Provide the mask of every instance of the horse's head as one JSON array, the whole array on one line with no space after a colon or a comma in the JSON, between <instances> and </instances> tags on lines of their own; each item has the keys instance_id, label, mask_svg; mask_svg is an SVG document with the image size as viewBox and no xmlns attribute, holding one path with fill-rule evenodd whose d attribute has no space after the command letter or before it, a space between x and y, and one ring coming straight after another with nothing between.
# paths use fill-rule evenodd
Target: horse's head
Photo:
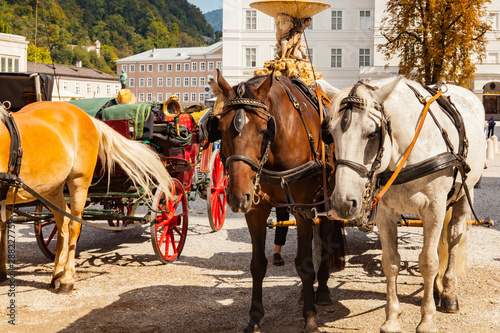
<instances>
[{"instance_id":1,"label":"horse's head","mask_svg":"<svg viewBox=\"0 0 500 333\"><path fill-rule=\"evenodd\" d=\"M332 195L333 207L341 219L353 219L361 217L365 208L371 201L377 174L387 169L390 161L391 147L390 127L383 108L383 104L399 83L399 78L380 88L375 88L361 82L348 89L343 90L335 96L329 121L329 130L332 134L335 145L336 170L335 187Z\"/></svg>"},{"instance_id":2,"label":"horse's head","mask_svg":"<svg viewBox=\"0 0 500 333\"><path fill-rule=\"evenodd\" d=\"M254 181L258 169L262 167L268 157L270 143L274 140L276 128L275 119L269 112L267 101L273 80L273 76L258 77L231 87L218 71L217 83L221 90L225 100L223 111L219 116L213 117L207 121L209 136L212 140L221 138L221 151L225 159L225 166L229 176L228 185L226 189L229 207L235 212L246 212L251 208L254 192Z\"/></svg>"}]
</instances>

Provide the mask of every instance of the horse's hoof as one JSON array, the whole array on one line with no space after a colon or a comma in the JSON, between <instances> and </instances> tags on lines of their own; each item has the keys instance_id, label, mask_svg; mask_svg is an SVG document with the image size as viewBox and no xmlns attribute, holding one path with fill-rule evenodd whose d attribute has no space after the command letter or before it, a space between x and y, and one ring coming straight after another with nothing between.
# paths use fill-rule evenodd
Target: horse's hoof
<instances>
[{"instance_id":1,"label":"horse's hoof","mask_svg":"<svg viewBox=\"0 0 500 333\"><path fill-rule=\"evenodd\" d=\"M315 304L325 306L334 304L333 303L331 299L330 294L329 292L318 292L317 290L315 297Z\"/></svg>"},{"instance_id":2,"label":"horse's hoof","mask_svg":"<svg viewBox=\"0 0 500 333\"><path fill-rule=\"evenodd\" d=\"M7 274L4 272L0 272L0 283L4 282L8 280Z\"/></svg>"},{"instance_id":3,"label":"horse's hoof","mask_svg":"<svg viewBox=\"0 0 500 333\"><path fill-rule=\"evenodd\" d=\"M258 324L254 324L250 323L244 330L244 333L250 333L261 332Z\"/></svg>"},{"instance_id":4,"label":"horse's hoof","mask_svg":"<svg viewBox=\"0 0 500 333\"><path fill-rule=\"evenodd\" d=\"M391 321L387 320L380 328L380 332L383 333L399 333L401 332L401 328L399 323L396 319L396 321Z\"/></svg>"},{"instance_id":5,"label":"horse's hoof","mask_svg":"<svg viewBox=\"0 0 500 333\"><path fill-rule=\"evenodd\" d=\"M57 289L59 287L60 283L59 278L54 278L54 276L51 280L50 285L51 288Z\"/></svg>"},{"instance_id":6,"label":"horse's hoof","mask_svg":"<svg viewBox=\"0 0 500 333\"><path fill-rule=\"evenodd\" d=\"M74 286L73 284L63 284L61 283L59 288L58 293L64 295L70 294L73 290Z\"/></svg>"},{"instance_id":7,"label":"horse's hoof","mask_svg":"<svg viewBox=\"0 0 500 333\"><path fill-rule=\"evenodd\" d=\"M459 311L458 297L457 299L456 297L452 298L442 297L441 300L441 304L440 309L442 312L449 313L455 313Z\"/></svg>"}]
</instances>

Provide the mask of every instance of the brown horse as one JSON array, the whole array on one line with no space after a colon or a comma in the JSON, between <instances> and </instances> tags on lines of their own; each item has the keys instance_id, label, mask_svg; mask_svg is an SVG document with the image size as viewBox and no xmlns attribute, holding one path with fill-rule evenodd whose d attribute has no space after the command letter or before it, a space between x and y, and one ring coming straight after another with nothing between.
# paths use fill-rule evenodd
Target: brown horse
<instances>
[{"instance_id":1,"label":"brown horse","mask_svg":"<svg viewBox=\"0 0 500 333\"><path fill-rule=\"evenodd\" d=\"M262 298L262 285L268 262L265 255L266 221L273 205L279 205L289 203L296 218L297 226L298 249L295 264L303 285L303 313L306 332L317 332L315 300L317 304L331 304L327 283L330 271L328 263L332 260L334 254L338 256L343 252L343 241L341 228L323 216L320 225L322 247L321 264L317 273L318 287L316 295L313 286L316 277L312 256L312 237L314 217L310 213L316 211L311 209L317 203L316 209L323 210L323 203L318 203L323 197L321 167L310 169L292 181L290 175L305 165L314 164L321 152L320 135L320 116L312 104L301 94L296 86L286 77L276 77L272 75L255 77L232 88L218 72L218 84L226 101L220 118L214 117L207 121L208 134L211 140L221 138L221 151L225 158L225 164L229 179L226 191L229 205L233 212L244 212L252 241L252 249L251 272L253 280L252 301L250 311L250 321L244 332L253 332L259 329L264 313ZM295 99L296 109L290 99Z\"/></svg>"},{"instance_id":2,"label":"brown horse","mask_svg":"<svg viewBox=\"0 0 500 333\"><path fill-rule=\"evenodd\" d=\"M126 139L104 123L89 116L76 106L62 102L36 102L25 107L13 116L19 132L23 155L19 176L26 185L62 209L80 219L86 202L88 189L91 183L98 156L103 162L109 175L116 162L129 176L133 182L150 194L150 186L154 183L166 189L170 188L170 177L157 155L143 143ZM58 231L58 238L54 272L51 284L55 286L59 285L59 293L69 293L73 290L75 270L75 251L81 225L54 211L54 215ZM5 222L0 222L0 282L7 280L7 243L9 231ZM10 154L11 137L5 125L0 125L0 172L6 172ZM15 196L15 189L11 187L7 194L6 204L29 202L35 200L32 194L21 188ZM63 191L65 184L70 191L70 209L66 203ZM0 108L0 123L10 115L4 108Z\"/></svg>"}]
</instances>

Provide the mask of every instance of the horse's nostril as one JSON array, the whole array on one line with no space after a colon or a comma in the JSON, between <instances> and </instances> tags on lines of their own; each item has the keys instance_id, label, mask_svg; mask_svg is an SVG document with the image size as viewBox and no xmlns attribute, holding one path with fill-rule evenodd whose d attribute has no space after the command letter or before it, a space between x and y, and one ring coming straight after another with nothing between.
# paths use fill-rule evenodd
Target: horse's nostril
<instances>
[{"instance_id":1,"label":"horse's nostril","mask_svg":"<svg viewBox=\"0 0 500 333\"><path fill-rule=\"evenodd\" d=\"M357 208L357 201L355 200L351 200L351 207L353 208Z\"/></svg>"},{"instance_id":2,"label":"horse's nostril","mask_svg":"<svg viewBox=\"0 0 500 333\"><path fill-rule=\"evenodd\" d=\"M251 195L252 194L249 193L245 194L245 198L248 203L251 199Z\"/></svg>"}]
</instances>

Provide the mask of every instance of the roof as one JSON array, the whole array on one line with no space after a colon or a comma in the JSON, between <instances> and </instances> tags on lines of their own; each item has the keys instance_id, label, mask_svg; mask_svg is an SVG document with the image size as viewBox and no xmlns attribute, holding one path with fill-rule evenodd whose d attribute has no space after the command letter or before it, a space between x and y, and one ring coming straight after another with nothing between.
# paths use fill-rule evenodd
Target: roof
<instances>
[{"instance_id":1,"label":"roof","mask_svg":"<svg viewBox=\"0 0 500 333\"><path fill-rule=\"evenodd\" d=\"M120 79L115 75L111 75L98 70L84 67L78 67L74 66L40 63L28 62L27 71L30 72L35 72L45 74L54 75L54 66L55 68L55 75L63 77L86 78L96 80L100 80L117 81Z\"/></svg>"},{"instance_id":2,"label":"roof","mask_svg":"<svg viewBox=\"0 0 500 333\"><path fill-rule=\"evenodd\" d=\"M153 61L165 61L188 60L194 56L199 56L216 53L218 51L222 48L222 42L218 42L206 47L197 47L175 48L168 48L154 49L139 53L132 56L120 59L116 61L117 63L128 62Z\"/></svg>"}]
</instances>

